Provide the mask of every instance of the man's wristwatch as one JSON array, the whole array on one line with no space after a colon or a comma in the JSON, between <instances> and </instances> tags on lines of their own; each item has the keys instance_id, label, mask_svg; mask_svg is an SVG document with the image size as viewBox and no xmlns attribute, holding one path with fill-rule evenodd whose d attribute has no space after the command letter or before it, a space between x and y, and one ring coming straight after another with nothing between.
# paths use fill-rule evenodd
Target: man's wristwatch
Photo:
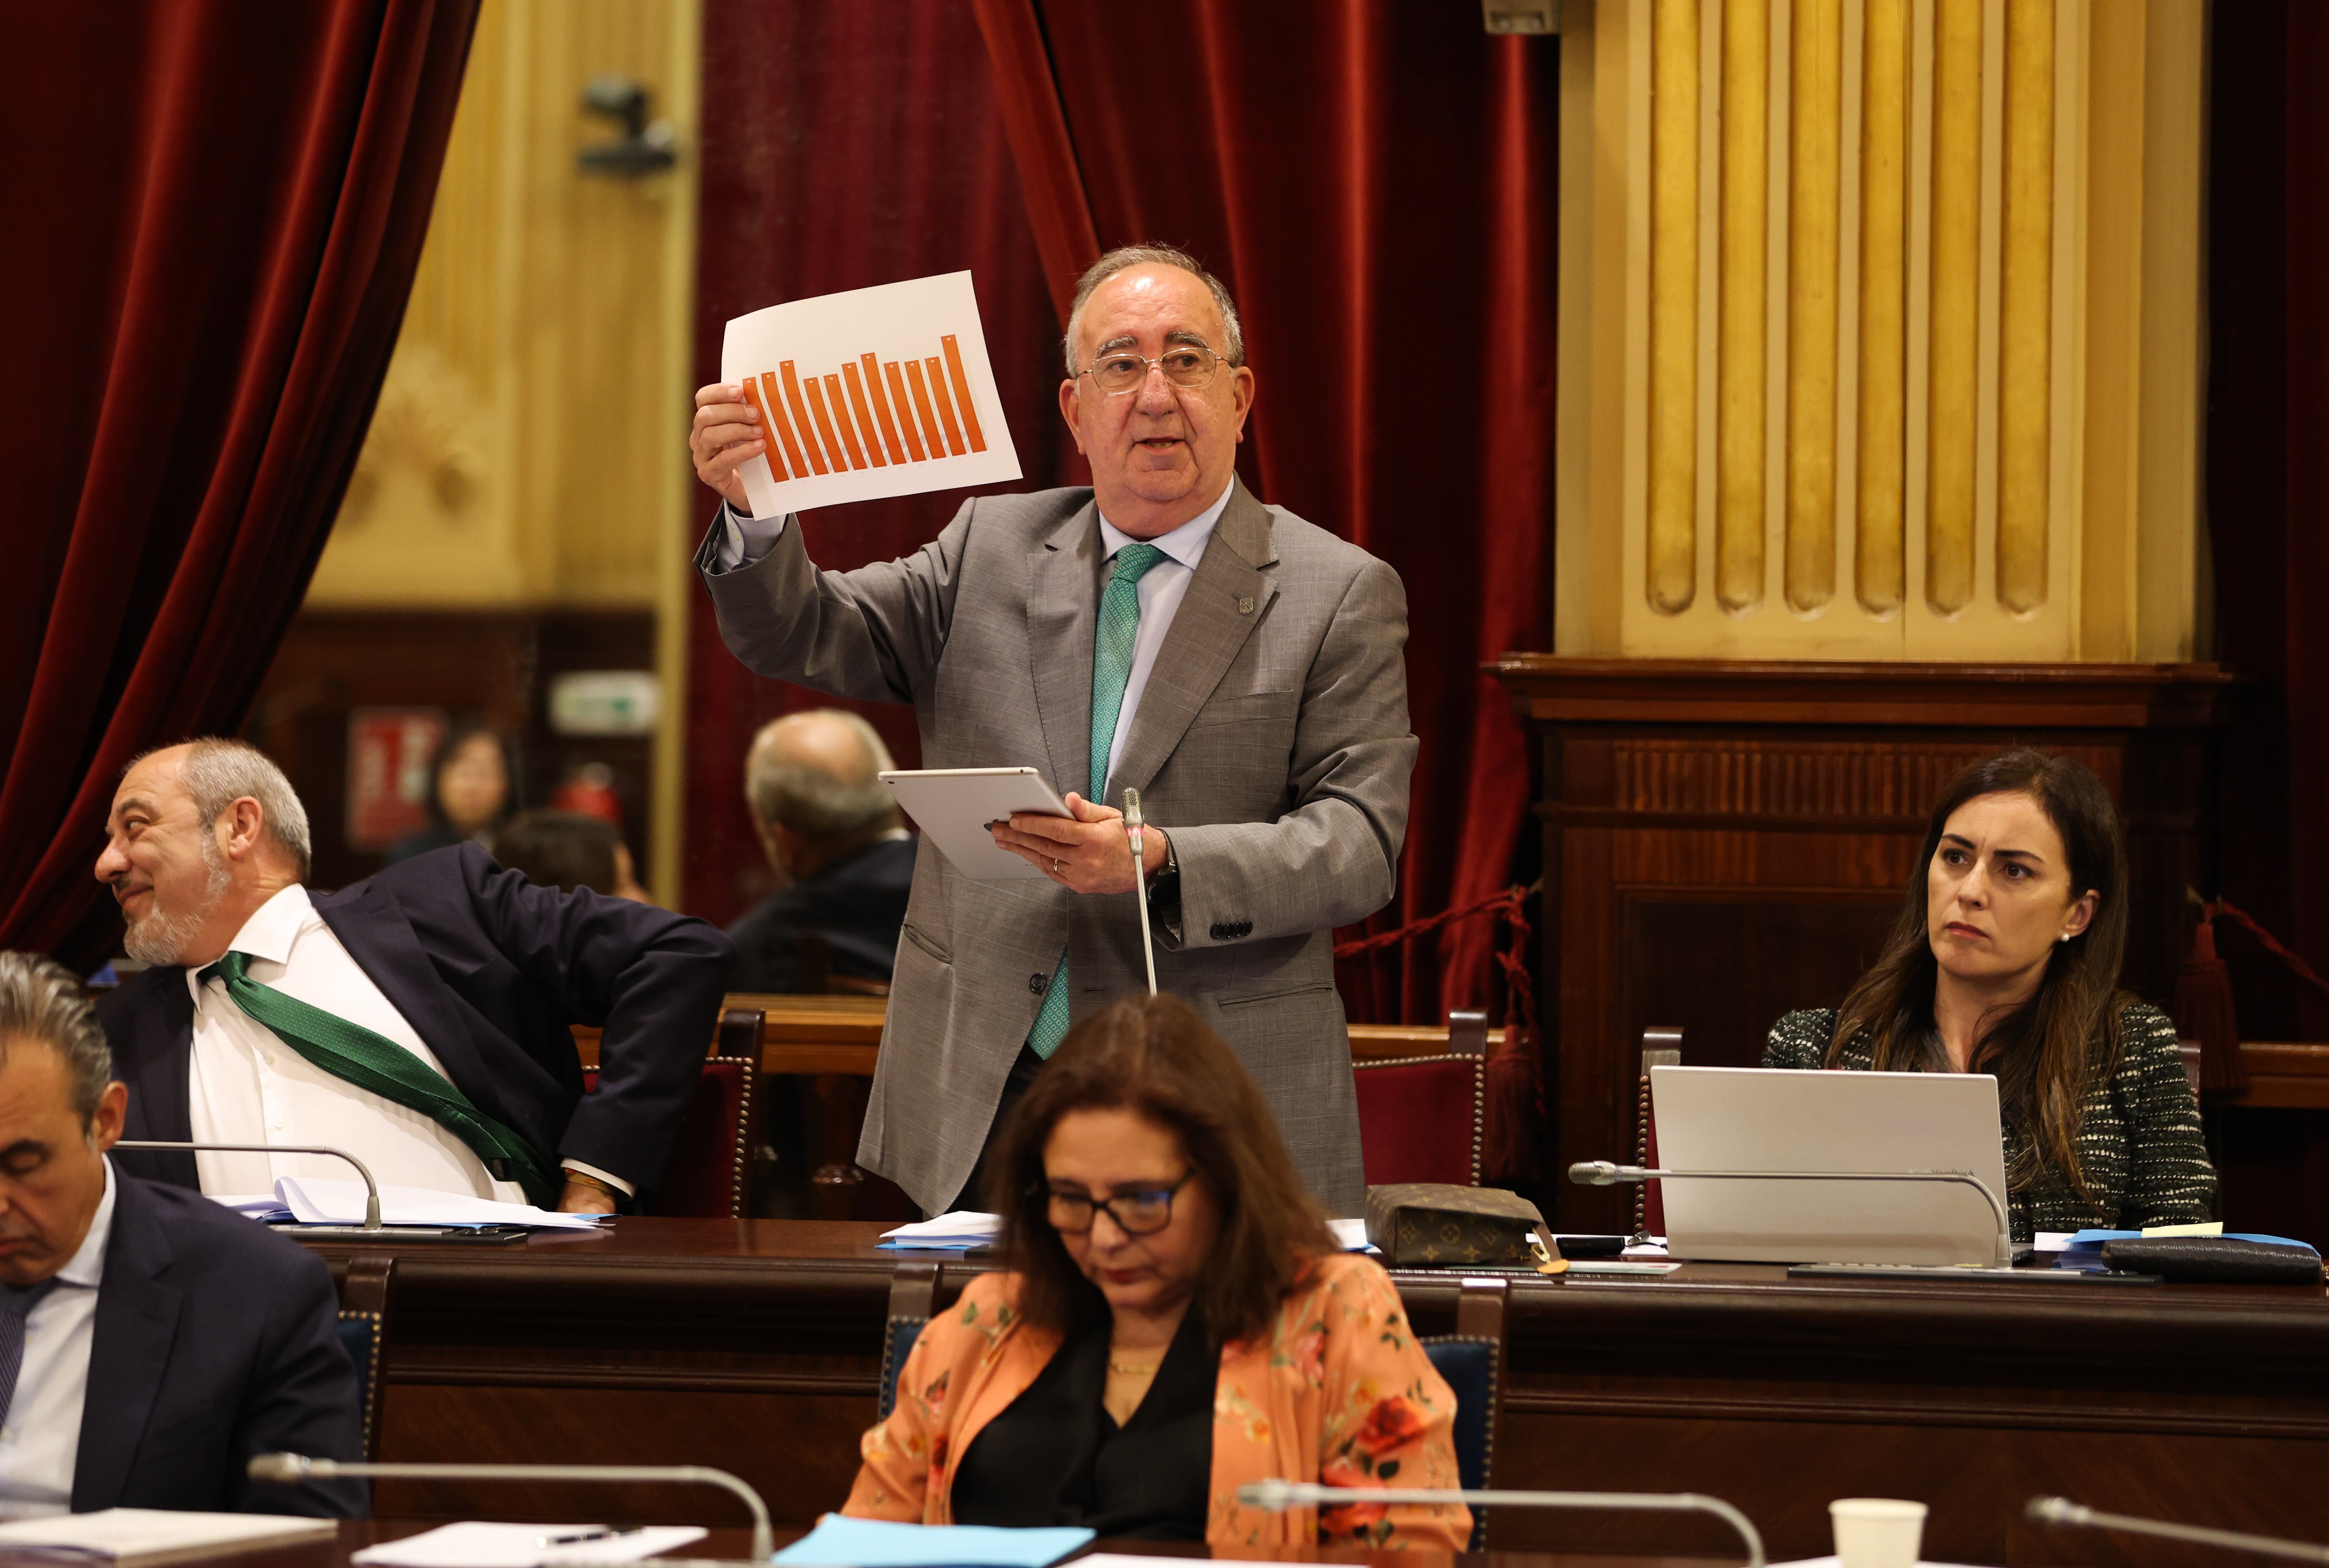
<instances>
[{"instance_id":1,"label":"man's wristwatch","mask_svg":"<svg viewBox=\"0 0 2329 1568\"><path fill-rule=\"evenodd\" d=\"M610 1200L618 1204L626 1201L628 1195L611 1184L585 1172L565 1167L562 1173L568 1182L580 1184L602 1193Z\"/></svg>"},{"instance_id":2,"label":"man's wristwatch","mask_svg":"<svg viewBox=\"0 0 2329 1568\"><path fill-rule=\"evenodd\" d=\"M1164 864L1147 883L1147 902L1152 919L1164 919L1168 912L1177 916L1180 895L1180 870L1177 860L1177 853L1169 834L1164 834L1168 852Z\"/></svg>"}]
</instances>

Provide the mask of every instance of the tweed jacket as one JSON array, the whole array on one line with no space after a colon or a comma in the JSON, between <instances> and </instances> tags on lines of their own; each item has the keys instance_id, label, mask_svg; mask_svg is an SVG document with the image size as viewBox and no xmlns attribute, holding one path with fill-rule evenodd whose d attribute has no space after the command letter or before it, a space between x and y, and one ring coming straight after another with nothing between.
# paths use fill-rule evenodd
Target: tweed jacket
<instances>
[{"instance_id":1,"label":"tweed jacket","mask_svg":"<svg viewBox=\"0 0 2329 1568\"><path fill-rule=\"evenodd\" d=\"M2029 1242L2036 1231L2073 1232L2085 1228L2126 1229L2204 1222L2211 1218L2216 1180L2172 1021L2156 1006L2129 999L2120 1012L2121 1050L2113 1072L2088 1094L2077 1141L2088 1193L2082 1195L2060 1174L2041 1166L2035 1178L2008 1193L2013 1238ZM1829 1008L1787 1014L1772 1029L1761 1065L1769 1068L1823 1068L1837 1014ZM1867 1071L1872 1066L1872 1048L1863 1034L1846 1044L1838 1063L1844 1071ZM2009 1122L2002 1130L2009 1173L2026 1140L2028 1131Z\"/></svg>"},{"instance_id":2,"label":"tweed jacket","mask_svg":"<svg viewBox=\"0 0 2329 1568\"><path fill-rule=\"evenodd\" d=\"M1232 1048L1268 1098L1297 1167L1330 1214L1359 1214L1364 1189L1345 1021L1332 976L1332 933L1391 900L1417 742L1409 727L1404 679L1405 594L1396 572L1363 551L1253 496L1237 484L1170 627L1105 795L1139 789L1146 818L1168 831L1181 872L1179 937L1158 933L1157 985L1188 1001ZM710 537L698 558L727 646L753 671L844 697L914 704L925 768L1038 766L1062 793L1087 782L1094 634L1105 550L1090 489L1075 488L969 499L934 541L906 558L842 573L815 568L793 524L760 559L721 572ZM858 1160L935 1212L959 1193L979 1155L1009 1072L1063 949L1070 954L1072 1018L1145 987L1136 894L1081 896L1046 880L981 882L961 876L927 838L920 846Z\"/></svg>"},{"instance_id":3,"label":"tweed jacket","mask_svg":"<svg viewBox=\"0 0 2329 1568\"><path fill-rule=\"evenodd\" d=\"M1239 1487L1271 1478L1349 1488L1460 1486L1451 1435L1456 1399L1415 1338L1396 1289L1379 1264L1350 1253L1322 1259L1283 1307L1267 1338L1223 1346L1215 1395L1206 1541L1214 1545L1465 1551L1471 1529L1470 1512L1459 1505L1362 1505L1270 1513L1239 1505ZM900 1373L896 1409L861 1440L862 1469L843 1512L852 1516L932 1524L952 1522L952 1486L961 1458L981 1431L1026 1391L1059 1348L1058 1337L1026 1328L1013 1313L1016 1275L988 1273L974 1278L956 1307L924 1328Z\"/></svg>"}]
</instances>

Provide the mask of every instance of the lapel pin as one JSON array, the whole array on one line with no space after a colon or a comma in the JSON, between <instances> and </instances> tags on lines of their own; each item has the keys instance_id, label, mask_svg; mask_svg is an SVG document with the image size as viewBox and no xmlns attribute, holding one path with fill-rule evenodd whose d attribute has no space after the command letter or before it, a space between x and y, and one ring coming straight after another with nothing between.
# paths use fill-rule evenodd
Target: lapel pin
<instances>
[{"instance_id":1,"label":"lapel pin","mask_svg":"<svg viewBox=\"0 0 2329 1568\"><path fill-rule=\"evenodd\" d=\"M1240 614L1251 614L1254 608L1254 599L1250 596L1244 596L1238 600L1238 609Z\"/></svg>"}]
</instances>

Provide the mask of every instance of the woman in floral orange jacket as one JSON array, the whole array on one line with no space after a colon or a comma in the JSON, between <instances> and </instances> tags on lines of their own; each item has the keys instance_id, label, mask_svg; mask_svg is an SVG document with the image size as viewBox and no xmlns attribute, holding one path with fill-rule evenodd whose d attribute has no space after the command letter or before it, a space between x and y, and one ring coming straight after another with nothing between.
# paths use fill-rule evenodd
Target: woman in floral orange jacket
<instances>
[{"instance_id":1,"label":"woman in floral orange jacket","mask_svg":"<svg viewBox=\"0 0 2329 1568\"><path fill-rule=\"evenodd\" d=\"M1290 1163L1266 1101L1230 1050L1182 1002L1164 997L1119 1002L1071 1032L1014 1110L989 1159L988 1201L1002 1215L1009 1271L981 1276L920 1336L900 1374L895 1412L862 1440L863 1467L844 1511L855 1516L929 1523L1089 1525L1104 1536L1200 1540L1217 1544L1464 1550L1471 1517L1462 1506L1363 1505L1272 1513L1240 1507L1239 1487L1270 1478L1346 1487L1454 1488L1459 1484L1450 1435L1456 1401L1415 1340L1394 1286L1373 1261L1339 1252Z\"/></svg>"}]
</instances>

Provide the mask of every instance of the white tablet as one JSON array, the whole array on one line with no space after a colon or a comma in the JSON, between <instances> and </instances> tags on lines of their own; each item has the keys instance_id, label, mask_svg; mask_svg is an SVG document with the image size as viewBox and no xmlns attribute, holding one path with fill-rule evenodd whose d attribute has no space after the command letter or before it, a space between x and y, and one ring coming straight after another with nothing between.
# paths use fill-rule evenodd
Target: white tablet
<instances>
[{"instance_id":1,"label":"white tablet","mask_svg":"<svg viewBox=\"0 0 2329 1568\"><path fill-rule=\"evenodd\" d=\"M921 832L942 852L960 874L977 880L1042 879L1044 872L1015 854L995 845L986 825L1022 813L1070 817L1072 813L1035 768L1034 767L882 771L878 776Z\"/></svg>"}]
</instances>

